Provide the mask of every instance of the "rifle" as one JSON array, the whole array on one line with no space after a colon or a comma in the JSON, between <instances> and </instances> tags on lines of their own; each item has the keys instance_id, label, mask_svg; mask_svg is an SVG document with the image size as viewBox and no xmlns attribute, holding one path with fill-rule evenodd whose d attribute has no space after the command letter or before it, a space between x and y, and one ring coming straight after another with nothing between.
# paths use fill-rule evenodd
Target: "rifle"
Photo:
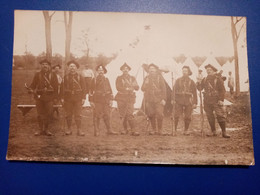
<instances>
[{"instance_id":1,"label":"rifle","mask_svg":"<svg viewBox=\"0 0 260 195\"><path fill-rule=\"evenodd\" d=\"M202 98L202 94L201 90L199 94L200 100L200 113L201 127L201 135L203 138L205 134L203 126L204 126L204 120L203 105Z\"/></svg>"}]
</instances>

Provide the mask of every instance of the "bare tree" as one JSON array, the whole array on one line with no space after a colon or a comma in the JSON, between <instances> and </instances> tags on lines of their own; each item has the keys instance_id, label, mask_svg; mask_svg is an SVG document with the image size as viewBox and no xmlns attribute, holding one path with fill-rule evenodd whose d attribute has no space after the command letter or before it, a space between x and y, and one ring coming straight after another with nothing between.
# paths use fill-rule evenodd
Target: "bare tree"
<instances>
[{"instance_id":1,"label":"bare tree","mask_svg":"<svg viewBox=\"0 0 260 195\"><path fill-rule=\"evenodd\" d=\"M52 50L51 33L51 22L52 16L55 14L55 10L54 12L50 14L49 11L43 11L43 14L45 22L45 29L46 45L46 58L50 61L51 61L52 55Z\"/></svg>"},{"instance_id":2,"label":"bare tree","mask_svg":"<svg viewBox=\"0 0 260 195\"><path fill-rule=\"evenodd\" d=\"M239 68L238 49L238 42L242 29L243 29L246 22L245 18L243 17L235 17L231 16L231 31L233 42L234 53L235 71L235 92L237 97L240 93L240 89Z\"/></svg>"},{"instance_id":3,"label":"bare tree","mask_svg":"<svg viewBox=\"0 0 260 195\"><path fill-rule=\"evenodd\" d=\"M64 11L64 15L65 31L66 36L65 43L65 65L70 59L70 50L71 44L72 28L73 12L69 11Z\"/></svg>"}]
</instances>

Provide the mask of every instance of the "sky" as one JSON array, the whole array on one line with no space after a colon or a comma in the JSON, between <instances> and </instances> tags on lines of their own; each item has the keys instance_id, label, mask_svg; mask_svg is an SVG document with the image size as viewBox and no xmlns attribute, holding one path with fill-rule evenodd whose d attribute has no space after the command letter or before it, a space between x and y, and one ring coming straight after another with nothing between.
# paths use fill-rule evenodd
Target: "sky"
<instances>
[{"instance_id":1,"label":"sky","mask_svg":"<svg viewBox=\"0 0 260 195\"><path fill-rule=\"evenodd\" d=\"M86 47L83 43L83 31L88 31L88 41L90 49L90 55L95 56L101 53L107 56L122 52L126 52L133 49L137 52L149 56L167 56L172 57L180 54L184 54L188 56L209 56L210 54L216 56L233 56L233 47L230 26L230 17L220 16L179 15L169 14L152 14L130 13L94 12L73 12L72 36L71 51L75 56L79 57L83 55ZM15 17L14 46L14 54L23 54L26 50L32 54L37 55L45 51L45 41L44 20L42 11L33 11L15 10ZM63 12L58 10L53 16L52 21L52 41L53 53L59 53L64 56L65 40L65 32ZM245 29L241 35L245 36Z\"/></svg>"}]
</instances>

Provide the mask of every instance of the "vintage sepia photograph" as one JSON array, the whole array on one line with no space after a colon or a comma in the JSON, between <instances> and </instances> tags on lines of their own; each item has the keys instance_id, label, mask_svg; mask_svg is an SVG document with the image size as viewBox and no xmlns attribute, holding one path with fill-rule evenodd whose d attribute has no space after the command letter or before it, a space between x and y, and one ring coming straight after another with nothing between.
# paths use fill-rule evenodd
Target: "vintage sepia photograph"
<instances>
[{"instance_id":1,"label":"vintage sepia photograph","mask_svg":"<svg viewBox=\"0 0 260 195\"><path fill-rule=\"evenodd\" d=\"M11 109L7 160L68 162L154 164L211 165L255 165L254 156L247 51L247 18L240 16L217 16L107 12L48 11L14 10L14 32Z\"/></svg>"}]
</instances>

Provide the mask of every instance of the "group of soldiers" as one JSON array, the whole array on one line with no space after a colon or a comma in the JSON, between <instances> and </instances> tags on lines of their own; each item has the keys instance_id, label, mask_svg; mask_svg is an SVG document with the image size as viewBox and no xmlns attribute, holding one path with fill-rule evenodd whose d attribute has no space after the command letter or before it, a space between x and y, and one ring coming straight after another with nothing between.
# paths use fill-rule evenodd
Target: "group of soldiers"
<instances>
[{"instance_id":1,"label":"group of soldiers","mask_svg":"<svg viewBox=\"0 0 260 195\"><path fill-rule=\"evenodd\" d=\"M53 105L60 101L64 107L66 116L67 126L65 133L67 135L72 135L72 118L74 118L77 129L77 135L81 137L85 135L81 127L81 109L86 100L86 94L88 94L88 100L93 110L93 114L94 136L100 135L100 121L103 119L108 135L123 134L128 134L138 136L139 134L136 128L136 123L134 115L134 106L136 98L135 92L139 90L140 87L137 82L135 77L130 75L131 68L128 64L124 63L120 68L123 74L117 77L115 85L118 92L114 98L109 80L105 75L107 71L106 67L102 65L98 65L95 69L97 73L95 77L91 69L82 74L78 70L80 65L76 61L72 60L67 63L68 69L67 74L62 78L57 74L60 66L51 67L51 63L47 59L40 61L41 67L41 71L36 73L30 86L29 92L34 94L38 116L39 130L35 132L35 136L40 134L53 135L49 129L49 125L53 110ZM182 66L182 77L178 78L174 84L171 96L171 104L173 105L174 127L176 133L178 125L179 119L183 114L184 122L184 135L189 135L189 127L193 110L198 106L197 90L203 91L204 97L204 108L212 132L211 136L216 136L215 118L215 114L224 138L230 137L226 132L226 114L224 108L225 89L223 79L217 74L217 70L213 65L209 64L205 68L207 73L207 77L198 76L196 84L190 77L192 72L189 66ZM149 135L163 135L163 129L164 109L167 100L166 85L165 81L158 66L154 64L150 64L147 69L148 74L144 79L141 89L144 94L144 98L142 107L151 125ZM116 100L121 122L123 127L120 132L116 132L111 128L110 121L111 109L113 100Z\"/></svg>"}]
</instances>

